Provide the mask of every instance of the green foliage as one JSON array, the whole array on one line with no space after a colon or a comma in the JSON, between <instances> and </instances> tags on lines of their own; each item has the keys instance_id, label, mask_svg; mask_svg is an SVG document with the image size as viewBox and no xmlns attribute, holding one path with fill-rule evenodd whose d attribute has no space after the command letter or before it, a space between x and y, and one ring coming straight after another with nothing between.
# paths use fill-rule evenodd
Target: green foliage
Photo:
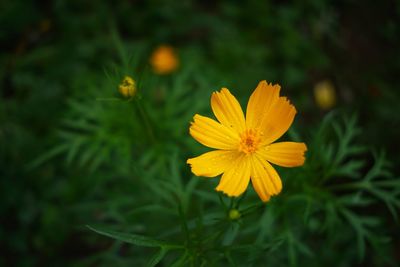
<instances>
[{"instance_id":1,"label":"green foliage","mask_svg":"<svg viewBox=\"0 0 400 267\"><path fill-rule=\"evenodd\" d=\"M384 203L396 220L399 207L398 199L399 178L392 175L389 170L389 163L383 153L373 153L373 165L367 169L365 166L368 159L364 157L366 148L355 141L362 131L356 126L355 116L349 118L345 117L343 125L333 119L333 113L326 117L317 133L310 151L315 152L310 155L306 169L305 177L312 177L312 174L318 173L317 179L310 184L303 183L304 191L312 195L303 194L294 197L307 203L304 215L304 220L309 222L313 226L312 230L321 233L325 232L328 236L335 236L339 242L349 242L356 240L359 261L365 258L366 241L369 241L371 245L376 247L388 242L388 236L383 236L380 230L384 223L381 219L386 217L379 208L378 200ZM351 226L354 234L344 233L338 232L338 228L342 229L344 225ZM320 137L327 136L333 131L337 141L325 141ZM320 222L313 219L312 215L318 215ZM377 209L375 213L368 212L370 208Z\"/></svg>"},{"instance_id":2,"label":"green foliage","mask_svg":"<svg viewBox=\"0 0 400 267\"><path fill-rule=\"evenodd\" d=\"M96 227L88 226L88 228L100 234L125 242L139 246L148 247L159 247L164 250L170 248L180 248L180 245L170 244L162 241L149 238L148 237L130 234L121 233L121 232L112 231L105 229L102 227Z\"/></svg>"},{"instance_id":3,"label":"green foliage","mask_svg":"<svg viewBox=\"0 0 400 267\"><path fill-rule=\"evenodd\" d=\"M167 179L147 177L145 183L154 194L151 202L156 203L150 210L164 211L165 216L177 216L173 209L178 209L178 214L182 222L181 229L175 227L162 236L172 238L169 242L175 243L151 243L161 248L149 262L164 260L168 264L174 263L166 256L170 245L182 252L177 260L193 265L212 264L216 265L229 264L233 266L252 265L267 263L277 266L296 266L304 264L315 266L331 263L339 265L364 260L368 243L371 250L376 250L377 261L388 262L381 253L381 247L388 244L389 238L382 235L382 229L384 214L367 214L365 208L377 207L379 212L379 202L386 204L390 212L397 219L399 183L399 179L390 174L387 161L382 154L374 154L373 165L368 169L360 162L368 161L368 154L362 145L356 141L361 131L357 126L355 116L344 118L343 122L332 113L326 116L320 127L316 130L309 147L308 160L303 169L291 171L285 185L288 189L283 195L276 198L266 205L259 202L253 193L238 200L231 199L228 205L224 199L209 193L210 188L204 188L199 183L198 178L192 177L185 187L181 173L185 173L176 155L170 158ZM348 253L339 258L333 253L315 254L314 249L326 245L327 241L330 248L357 247L357 253ZM95 228L94 231L113 238L141 246L149 246L134 240L136 235L125 236L110 230L100 231ZM231 208L238 208L242 215L238 221L230 221L228 215ZM198 197L192 198L195 189ZM223 209L218 208L219 201ZM222 251L220 256L214 254ZM241 245L248 242L252 245Z\"/></svg>"}]
</instances>

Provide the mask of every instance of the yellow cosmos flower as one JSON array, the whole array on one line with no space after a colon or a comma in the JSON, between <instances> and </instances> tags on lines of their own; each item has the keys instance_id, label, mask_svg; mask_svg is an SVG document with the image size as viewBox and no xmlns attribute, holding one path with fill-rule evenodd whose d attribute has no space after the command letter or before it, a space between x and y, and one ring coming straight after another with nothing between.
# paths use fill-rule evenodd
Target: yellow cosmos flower
<instances>
[{"instance_id":1,"label":"yellow cosmos flower","mask_svg":"<svg viewBox=\"0 0 400 267\"><path fill-rule=\"evenodd\" d=\"M167 74L172 72L176 70L179 64L179 61L177 56L175 53L174 49L170 46L164 45L162 45L155 49L151 56L150 61L150 63L152 67L154 72L158 74Z\"/></svg>"},{"instance_id":2,"label":"yellow cosmos flower","mask_svg":"<svg viewBox=\"0 0 400 267\"><path fill-rule=\"evenodd\" d=\"M190 128L190 133L192 137L202 144L215 150L187 160L191 167L192 172L197 176L213 177L223 174L216 191L221 191L230 196L239 196L245 191L250 181L262 201L266 202L273 196L281 192L282 184L280 177L270 163L285 167L294 167L303 165L305 159L304 154L307 149L305 143L289 142L283 142L273 143L287 131L293 122L296 112L295 107L284 97L279 96L281 86L269 84L265 81L261 81L251 96L248 103L245 117L238 101L226 88L212 94L211 101L212 110L218 121L196 114Z\"/></svg>"}]
</instances>

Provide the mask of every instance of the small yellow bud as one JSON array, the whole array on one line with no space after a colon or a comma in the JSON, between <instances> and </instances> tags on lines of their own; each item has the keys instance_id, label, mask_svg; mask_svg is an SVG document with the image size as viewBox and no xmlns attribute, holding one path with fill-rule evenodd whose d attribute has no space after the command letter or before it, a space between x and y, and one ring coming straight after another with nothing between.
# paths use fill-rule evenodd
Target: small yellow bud
<instances>
[{"instance_id":1,"label":"small yellow bud","mask_svg":"<svg viewBox=\"0 0 400 267\"><path fill-rule=\"evenodd\" d=\"M316 103L321 109L326 110L331 109L336 103L336 96L335 89L333 85L330 81L325 80L316 84L314 88L314 95Z\"/></svg>"},{"instance_id":2,"label":"small yellow bud","mask_svg":"<svg viewBox=\"0 0 400 267\"><path fill-rule=\"evenodd\" d=\"M229 218L232 220L236 220L240 218L241 217L241 213L236 209L231 209L229 212Z\"/></svg>"},{"instance_id":3,"label":"small yellow bud","mask_svg":"<svg viewBox=\"0 0 400 267\"><path fill-rule=\"evenodd\" d=\"M179 62L179 60L173 48L173 47L166 45L161 45L155 49L152 54L150 58L150 63L152 67L154 72L158 74L168 74L174 71L178 68Z\"/></svg>"},{"instance_id":4,"label":"small yellow bud","mask_svg":"<svg viewBox=\"0 0 400 267\"><path fill-rule=\"evenodd\" d=\"M119 90L120 94L127 98L129 97L130 98L135 96L136 94L136 84L134 80L130 77L129 76L125 76L123 80L119 86Z\"/></svg>"}]
</instances>

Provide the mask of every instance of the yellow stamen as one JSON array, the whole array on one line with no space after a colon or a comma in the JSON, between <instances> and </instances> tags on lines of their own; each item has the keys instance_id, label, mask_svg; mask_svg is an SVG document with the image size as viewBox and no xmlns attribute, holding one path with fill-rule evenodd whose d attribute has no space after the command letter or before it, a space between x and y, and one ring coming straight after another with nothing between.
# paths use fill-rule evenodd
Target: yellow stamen
<instances>
[{"instance_id":1,"label":"yellow stamen","mask_svg":"<svg viewBox=\"0 0 400 267\"><path fill-rule=\"evenodd\" d=\"M259 147L261 141L261 137L259 132L255 130L251 129L246 129L240 136L241 139L239 145L239 151L243 152L246 154L250 154L255 152Z\"/></svg>"}]
</instances>

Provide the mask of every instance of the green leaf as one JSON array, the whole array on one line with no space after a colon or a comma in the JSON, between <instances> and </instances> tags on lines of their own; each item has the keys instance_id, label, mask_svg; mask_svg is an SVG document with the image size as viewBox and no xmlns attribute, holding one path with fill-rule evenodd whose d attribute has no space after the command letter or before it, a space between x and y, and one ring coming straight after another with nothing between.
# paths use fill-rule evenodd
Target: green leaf
<instances>
[{"instance_id":1,"label":"green leaf","mask_svg":"<svg viewBox=\"0 0 400 267\"><path fill-rule=\"evenodd\" d=\"M71 164L75 158L78 153L78 151L81 146L84 142L84 139L79 137L78 137L74 140L73 140L69 146L69 147L66 159L66 163L67 165L71 165Z\"/></svg>"},{"instance_id":2,"label":"green leaf","mask_svg":"<svg viewBox=\"0 0 400 267\"><path fill-rule=\"evenodd\" d=\"M238 266L233 259L230 252L228 251L227 250L224 254L225 257L229 263L230 266Z\"/></svg>"},{"instance_id":3,"label":"green leaf","mask_svg":"<svg viewBox=\"0 0 400 267\"><path fill-rule=\"evenodd\" d=\"M172 248L181 248L181 246L163 241L140 235L124 233L108 229L108 228L96 226L97 227L91 226L87 226L89 229L99 234L110 237L111 238L135 245L145 247L159 247L163 248L167 247Z\"/></svg>"},{"instance_id":4,"label":"green leaf","mask_svg":"<svg viewBox=\"0 0 400 267\"><path fill-rule=\"evenodd\" d=\"M357 178L360 176L360 172L361 168L365 166L365 161L361 160L354 160L350 161L345 164L343 164L336 169L333 174L339 176L345 176L353 178Z\"/></svg>"},{"instance_id":5,"label":"green leaf","mask_svg":"<svg viewBox=\"0 0 400 267\"><path fill-rule=\"evenodd\" d=\"M357 246L358 250L359 261L361 262L365 255L366 243L366 237L367 231L364 226L361 218L349 210L345 209L342 209L341 212L348 221L352 226L356 233Z\"/></svg>"},{"instance_id":6,"label":"green leaf","mask_svg":"<svg viewBox=\"0 0 400 267\"><path fill-rule=\"evenodd\" d=\"M167 249L161 248L150 260L146 265L148 267L153 267L157 265L165 256L168 251Z\"/></svg>"},{"instance_id":7,"label":"green leaf","mask_svg":"<svg viewBox=\"0 0 400 267\"><path fill-rule=\"evenodd\" d=\"M188 260L190 256L190 255L186 250L185 253L181 255L182 256L178 258L175 262L170 265L170 267L178 267L185 266L185 264Z\"/></svg>"},{"instance_id":8,"label":"green leaf","mask_svg":"<svg viewBox=\"0 0 400 267\"><path fill-rule=\"evenodd\" d=\"M226 232L223 241L223 245L227 246L232 244L236 237L239 232L240 225L238 223L234 223L230 225L230 226Z\"/></svg>"},{"instance_id":9,"label":"green leaf","mask_svg":"<svg viewBox=\"0 0 400 267\"><path fill-rule=\"evenodd\" d=\"M54 147L48 151L41 155L33 161L29 163L26 167L29 170L31 170L41 165L55 157L63 153L68 149L68 145L64 144L63 144L55 147Z\"/></svg>"}]
</instances>

